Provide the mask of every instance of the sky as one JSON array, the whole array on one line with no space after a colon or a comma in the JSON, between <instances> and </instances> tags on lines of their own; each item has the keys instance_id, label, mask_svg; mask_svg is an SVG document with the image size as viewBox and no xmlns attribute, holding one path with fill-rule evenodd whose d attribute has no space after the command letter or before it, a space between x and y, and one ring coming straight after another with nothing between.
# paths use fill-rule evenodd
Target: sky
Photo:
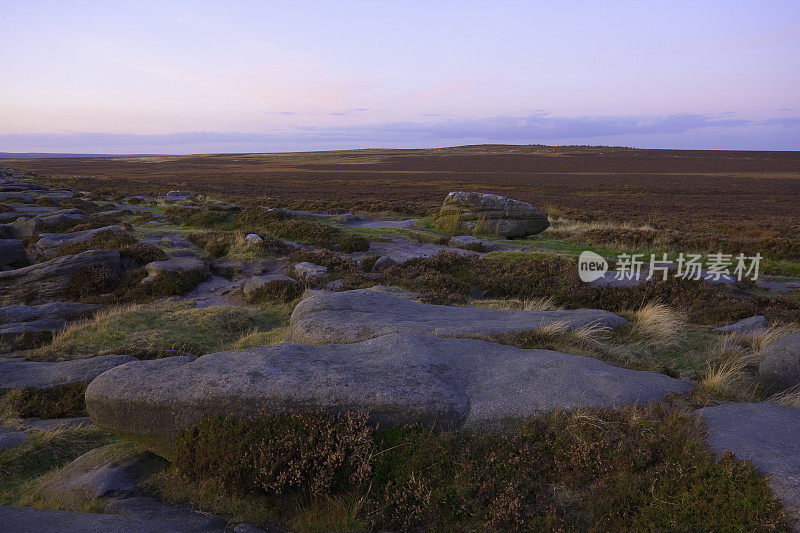
<instances>
[{"instance_id":1,"label":"sky","mask_svg":"<svg viewBox=\"0 0 800 533\"><path fill-rule=\"evenodd\" d=\"M614 145L653 148L800 150L800 0L653 1L380 1L96 1L0 0L0 152L165 153L267 152L378 147L412 148L486 143Z\"/></svg>"}]
</instances>

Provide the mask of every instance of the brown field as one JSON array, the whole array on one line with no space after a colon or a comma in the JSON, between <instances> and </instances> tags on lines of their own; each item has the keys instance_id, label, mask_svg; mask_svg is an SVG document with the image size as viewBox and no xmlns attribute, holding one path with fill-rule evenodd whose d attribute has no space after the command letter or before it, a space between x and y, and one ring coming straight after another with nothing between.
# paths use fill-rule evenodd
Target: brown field
<instances>
[{"instance_id":1,"label":"brown field","mask_svg":"<svg viewBox=\"0 0 800 533\"><path fill-rule=\"evenodd\" d=\"M131 157L4 160L3 165L53 177L65 185L115 194L140 194L175 189L188 189L243 201L250 199L268 204L327 211L387 211L418 215L433 213L448 191L465 189L504 194L576 219L624 221L730 237L769 237L794 238L800 230L800 152L650 150L597 147L563 147L487 145L437 149L405 150L365 150L272 154L238 154L156 157Z\"/></svg>"}]
</instances>

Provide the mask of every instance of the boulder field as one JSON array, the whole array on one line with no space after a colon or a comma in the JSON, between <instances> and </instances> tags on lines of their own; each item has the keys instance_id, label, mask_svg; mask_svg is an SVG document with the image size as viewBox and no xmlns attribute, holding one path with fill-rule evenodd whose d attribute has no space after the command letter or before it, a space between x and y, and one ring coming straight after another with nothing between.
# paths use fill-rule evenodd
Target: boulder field
<instances>
[{"instance_id":1,"label":"boulder field","mask_svg":"<svg viewBox=\"0 0 800 533\"><path fill-rule=\"evenodd\" d=\"M662 374L624 369L590 358L546 350L529 350L473 339L456 339L414 334L390 334L359 343L339 345L302 345L289 343L210 354L197 358L182 356L124 364L100 375L86 388L86 407L96 425L143 444L158 454L169 457L172 442L183 431L210 416L246 418L298 411L336 413L355 410L369 413L373 421L383 426L416 423L443 428L504 430L515 421L553 410L584 407L629 405L661 400L670 393L685 393L692 389L692 384Z\"/></svg>"}]
</instances>

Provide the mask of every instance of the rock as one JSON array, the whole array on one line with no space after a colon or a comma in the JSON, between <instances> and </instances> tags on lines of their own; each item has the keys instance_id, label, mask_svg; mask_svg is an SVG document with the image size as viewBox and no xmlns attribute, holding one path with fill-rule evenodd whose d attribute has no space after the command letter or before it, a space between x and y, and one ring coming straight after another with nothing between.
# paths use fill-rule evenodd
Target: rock
<instances>
[{"instance_id":1,"label":"rock","mask_svg":"<svg viewBox=\"0 0 800 533\"><path fill-rule=\"evenodd\" d=\"M72 278L77 272L85 267L106 267L114 274L118 274L121 270L120 256L118 250L90 250L79 254L63 256L51 260L10 271L0 273L0 305L6 305L16 303L22 300L21 295L25 291L29 303L34 304L57 300L63 296L64 289L68 286Z\"/></svg>"},{"instance_id":2,"label":"rock","mask_svg":"<svg viewBox=\"0 0 800 533\"><path fill-rule=\"evenodd\" d=\"M0 450L17 446L21 444L26 440L28 435L25 431L11 429L1 426L0 427Z\"/></svg>"},{"instance_id":3,"label":"rock","mask_svg":"<svg viewBox=\"0 0 800 533\"><path fill-rule=\"evenodd\" d=\"M0 239L0 266L4 266L13 265L27 258L25 247L20 240L12 239Z\"/></svg>"},{"instance_id":4,"label":"rock","mask_svg":"<svg viewBox=\"0 0 800 533\"><path fill-rule=\"evenodd\" d=\"M733 332L743 334L747 334L763 330L767 324L766 316L758 315L752 317L743 319L726 326L716 328L712 331L718 332L727 333Z\"/></svg>"},{"instance_id":5,"label":"rock","mask_svg":"<svg viewBox=\"0 0 800 533\"><path fill-rule=\"evenodd\" d=\"M255 295L256 292L271 283L276 282L288 282L294 284L298 282L290 277L284 275L274 274L272 275L264 275L252 277L245 280L244 281L241 286L244 297L249 298Z\"/></svg>"},{"instance_id":6,"label":"rock","mask_svg":"<svg viewBox=\"0 0 800 533\"><path fill-rule=\"evenodd\" d=\"M768 476L768 484L775 494L782 500L786 509L796 520L800 520L800 408L768 403L728 403L703 409L698 410L710 430L708 445L719 454L729 449L739 460L748 460L764 475Z\"/></svg>"},{"instance_id":7,"label":"rock","mask_svg":"<svg viewBox=\"0 0 800 533\"><path fill-rule=\"evenodd\" d=\"M211 270L214 275L223 277L227 279L232 279L240 277L244 274L245 266L244 262L230 262L217 260L213 260L211 264Z\"/></svg>"},{"instance_id":8,"label":"rock","mask_svg":"<svg viewBox=\"0 0 800 533\"><path fill-rule=\"evenodd\" d=\"M87 409L96 425L143 444L154 452L169 458L172 441L183 431L209 416L249 418L261 415L320 410L331 413L353 410L369 412L371 419L383 427L416 422L434 427L502 430L514 425L516 421L553 410L583 407L628 405L660 400L671 392L689 392L693 385L661 374L623 369L595 359L545 350L529 350L473 339L443 338L425 335L399 334L384 336L360 343L333 345L302 345L283 343L263 347L210 354L197 358L176 358L133 362L102 374L89 385L86 394Z\"/></svg>"},{"instance_id":9,"label":"rock","mask_svg":"<svg viewBox=\"0 0 800 533\"><path fill-rule=\"evenodd\" d=\"M4 307L0 307L0 353L20 349L32 347L51 338L54 332L60 329L69 321L87 316L100 307L99 305L70 302L51 302L51 303L33 306L19 304Z\"/></svg>"},{"instance_id":10,"label":"rock","mask_svg":"<svg viewBox=\"0 0 800 533\"><path fill-rule=\"evenodd\" d=\"M6 202L11 201L23 203L32 203L35 201L34 197L29 194L22 192L0 192L0 202Z\"/></svg>"},{"instance_id":11,"label":"rock","mask_svg":"<svg viewBox=\"0 0 800 533\"><path fill-rule=\"evenodd\" d=\"M474 232L477 225L480 232L493 233L507 237L521 237L540 233L548 228L550 224L546 215L530 204L498 195L473 192L451 192L446 197L439 213L440 217L458 217L458 230L468 232Z\"/></svg>"},{"instance_id":12,"label":"rock","mask_svg":"<svg viewBox=\"0 0 800 533\"><path fill-rule=\"evenodd\" d=\"M494 244L490 242L470 236L457 236L451 238L448 242L448 246L452 247L480 252L488 252L494 250Z\"/></svg>"},{"instance_id":13,"label":"rock","mask_svg":"<svg viewBox=\"0 0 800 533\"><path fill-rule=\"evenodd\" d=\"M376 260L371 271L375 272L379 271L383 269L398 264L392 258L386 255L383 255Z\"/></svg>"},{"instance_id":14,"label":"rock","mask_svg":"<svg viewBox=\"0 0 800 533\"><path fill-rule=\"evenodd\" d=\"M113 232L124 231L124 227L117 225L112 225L104 227L62 234L54 233L44 233L40 234L40 239L36 242L35 247L36 251L42 254L47 254L52 252L63 246L88 241L100 232L109 231Z\"/></svg>"},{"instance_id":15,"label":"rock","mask_svg":"<svg viewBox=\"0 0 800 533\"><path fill-rule=\"evenodd\" d=\"M20 217L24 215L18 212L12 211L8 211L0 213L0 223L7 223L15 221L15 220ZM1 224L7 228L3 233L4 234L8 233L10 236L12 232L10 228L4 224Z\"/></svg>"},{"instance_id":16,"label":"rock","mask_svg":"<svg viewBox=\"0 0 800 533\"><path fill-rule=\"evenodd\" d=\"M368 289L369 290L394 297L409 300L417 299L421 294L421 293L384 285L376 285Z\"/></svg>"},{"instance_id":17,"label":"rock","mask_svg":"<svg viewBox=\"0 0 800 533\"><path fill-rule=\"evenodd\" d=\"M33 389L46 390L65 385L76 384L87 384L106 370L122 364L137 360L133 355L107 355L89 358L55 362L38 362L15 358L0 358L0 390L32 388Z\"/></svg>"},{"instance_id":18,"label":"rock","mask_svg":"<svg viewBox=\"0 0 800 533\"><path fill-rule=\"evenodd\" d=\"M82 211L78 209L66 209L59 210L50 214L33 217L22 217L10 224L13 228L14 238L24 239L33 235L48 231L54 231L67 229L67 228L84 222L88 220L87 215Z\"/></svg>"},{"instance_id":19,"label":"rock","mask_svg":"<svg viewBox=\"0 0 800 533\"><path fill-rule=\"evenodd\" d=\"M190 200L195 198L199 196L198 194L192 191L180 190L173 190L163 194L159 194L159 198L164 200L171 201L186 200Z\"/></svg>"},{"instance_id":20,"label":"rock","mask_svg":"<svg viewBox=\"0 0 800 533\"><path fill-rule=\"evenodd\" d=\"M338 279L328 282L325 287L325 290L332 291L339 291L343 290L344 286L344 279Z\"/></svg>"},{"instance_id":21,"label":"rock","mask_svg":"<svg viewBox=\"0 0 800 533\"><path fill-rule=\"evenodd\" d=\"M762 360L759 366L759 374L767 389L773 391L781 391L800 384L800 331L785 336L769 344L762 353Z\"/></svg>"},{"instance_id":22,"label":"rock","mask_svg":"<svg viewBox=\"0 0 800 533\"><path fill-rule=\"evenodd\" d=\"M21 533L62 532L77 533L186 533L191 532L224 533L224 527L193 528L183 527L179 520L160 520L151 513L144 515L152 518L122 516L118 514L81 513L68 511L45 510L21 507L0 506L0 523L6 532Z\"/></svg>"},{"instance_id":23,"label":"rock","mask_svg":"<svg viewBox=\"0 0 800 533\"><path fill-rule=\"evenodd\" d=\"M142 478L166 467L168 463L159 457L149 452L140 453L131 451L112 444L91 450L69 463L44 482L39 489L40 493L52 500L71 508L79 508L103 498L130 494L138 491L137 482Z\"/></svg>"},{"instance_id":24,"label":"rock","mask_svg":"<svg viewBox=\"0 0 800 533\"><path fill-rule=\"evenodd\" d=\"M294 265L294 271L297 276L302 279L305 279L312 282L322 279L326 276L328 269L323 266L308 262L302 262Z\"/></svg>"},{"instance_id":25,"label":"rock","mask_svg":"<svg viewBox=\"0 0 800 533\"><path fill-rule=\"evenodd\" d=\"M257 245L263 243L263 238L256 234L250 233L252 234L248 234L245 238L245 241L250 245Z\"/></svg>"},{"instance_id":26,"label":"rock","mask_svg":"<svg viewBox=\"0 0 800 533\"><path fill-rule=\"evenodd\" d=\"M614 328L627 323L626 319L608 311L583 309L566 311L540 311L500 310L433 305L416 302L367 289L337 292L316 291L296 305L291 317L287 340L303 343L345 343L356 342L392 333L420 333L452 337L459 337L531 331L553 324L563 324L570 329L591 325Z\"/></svg>"},{"instance_id":27,"label":"rock","mask_svg":"<svg viewBox=\"0 0 800 533\"><path fill-rule=\"evenodd\" d=\"M172 257L170 259L148 263L145 268L149 275L141 281L147 283L154 281L159 274L166 273L182 273L186 274L195 273L199 274L206 271L206 265L202 260L192 257Z\"/></svg>"},{"instance_id":28,"label":"rock","mask_svg":"<svg viewBox=\"0 0 800 533\"><path fill-rule=\"evenodd\" d=\"M158 524L167 531L194 532L216 532L223 533L226 528L226 523L222 518L192 510L185 507L165 505L152 498L142 496L113 500L104 507L105 512L133 519L137 519Z\"/></svg>"}]
</instances>

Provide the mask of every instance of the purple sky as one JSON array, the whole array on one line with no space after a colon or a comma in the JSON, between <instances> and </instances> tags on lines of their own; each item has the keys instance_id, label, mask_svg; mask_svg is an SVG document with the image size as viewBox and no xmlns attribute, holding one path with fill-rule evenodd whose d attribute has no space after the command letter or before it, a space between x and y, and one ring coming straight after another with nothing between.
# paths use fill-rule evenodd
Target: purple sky
<instances>
[{"instance_id":1,"label":"purple sky","mask_svg":"<svg viewBox=\"0 0 800 533\"><path fill-rule=\"evenodd\" d=\"M375 147L419 147L482 143L606 144L643 147L800 150L800 1L613 1L515 2L489 1L201 2L197 1L111 2L0 0L0 80L0 152L156 153L257 152Z\"/></svg>"}]
</instances>

